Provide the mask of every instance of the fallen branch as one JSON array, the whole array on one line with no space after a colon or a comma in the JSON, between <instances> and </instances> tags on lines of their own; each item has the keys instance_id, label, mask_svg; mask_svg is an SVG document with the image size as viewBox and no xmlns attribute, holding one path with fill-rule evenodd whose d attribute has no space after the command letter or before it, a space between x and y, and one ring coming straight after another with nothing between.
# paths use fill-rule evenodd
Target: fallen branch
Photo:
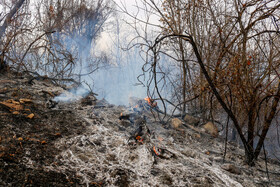
<instances>
[{"instance_id":1,"label":"fallen branch","mask_svg":"<svg viewBox=\"0 0 280 187\"><path fill-rule=\"evenodd\" d=\"M69 78L53 78L45 76L41 76L39 73L35 72L27 71L25 71L23 72L27 73L35 75L36 76L34 76L26 82L28 82L28 84L32 84L32 81L36 79L37 80L50 80L55 82L56 83L54 84L60 85L55 81L61 81L72 82L78 85L80 85L80 83L71 78L67 79Z\"/></svg>"}]
</instances>

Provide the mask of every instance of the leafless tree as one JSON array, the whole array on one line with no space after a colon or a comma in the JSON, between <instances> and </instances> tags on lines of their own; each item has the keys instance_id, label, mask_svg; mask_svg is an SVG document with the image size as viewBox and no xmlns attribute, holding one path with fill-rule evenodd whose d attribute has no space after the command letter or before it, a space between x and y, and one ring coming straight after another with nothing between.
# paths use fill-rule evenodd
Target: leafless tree
<instances>
[{"instance_id":1,"label":"leafless tree","mask_svg":"<svg viewBox=\"0 0 280 187\"><path fill-rule=\"evenodd\" d=\"M5 1L1 2L2 8L2 12L0 16L0 25L1 23L0 30L0 42L1 40L0 50L1 54L0 55L0 68L6 66L6 63L4 59L10 56L5 54L9 52L9 49L13 39L22 32L26 32L25 24L20 22L19 20L23 20L27 15L27 10L23 7L27 7L23 4L27 5L29 1L21 0L19 0L15 2L11 1Z\"/></svg>"},{"instance_id":2,"label":"leafless tree","mask_svg":"<svg viewBox=\"0 0 280 187\"><path fill-rule=\"evenodd\" d=\"M162 24L159 28L163 31L157 36L153 44L149 46L146 53L149 57L148 62L152 68L150 69L153 81L163 77L158 72L163 54L179 63L181 82L174 92L180 93L181 101L185 104L187 95L200 95L200 107L213 111L210 113L222 114L221 109L228 115L241 140L244 147L247 163L252 166L259 155L268 131L278 112L278 106L280 94L279 77L280 55L278 47L279 41L279 30L278 25L280 13L280 2L271 1L254 1L242 2L238 0L231 1L223 0L216 0L212 1L206 0L195 1L181 0L171 1L165 0L160 2L161 6L153 0L144 0L145 4L150 7L159 18ZM153 86L161 85L156 80ZM180 108L184 113L186 108ZM157 93L161 94L158 88ZM187 82L189 87L186 89Z\"/></svg>"},{"instance_id":3,"label":"leafless tree","mask_svg":"<svg viewBox=\"0 0 280 187\"><path fill-rule=\"evenodd\" d=\"M5 7L12 6L11 11L6 18L7 21L13 15L14 21L10 23L5 35L1 40L4 41L2 51L7 51L6 56L10 65L17 71L31 71L50 76L54 78L60 78L77 76L81 78L82 75L90 74L98 68L98 64L107 58L102 57L92 56L91 50L94 46L96 40L101 32L105 22L111 14L112 10L110 2L105 0L88 1L80 0L63 1L51 0L40 0L31 4L25 3L27 5L17 11L16 15L14 11L21 7L24 1L19 1L14 4L12 2ZM2 28L7 27L4 23Z\"/></svg>"}]
</instances>

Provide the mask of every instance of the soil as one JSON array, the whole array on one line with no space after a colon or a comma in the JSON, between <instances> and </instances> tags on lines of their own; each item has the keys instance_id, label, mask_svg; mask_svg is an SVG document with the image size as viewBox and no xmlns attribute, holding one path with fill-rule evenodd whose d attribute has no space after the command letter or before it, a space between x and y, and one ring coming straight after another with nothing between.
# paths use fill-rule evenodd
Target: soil
<instances>
[{"instance_id":1,"label":"soil","mask_svg":"<svg viewBox=\"0 0 280 187\"><path fill-rule=\"evenodd\" d=\"M162 125L149 110L140 111L130 107L112 105L103 100L96 100L92 94L81 99L77 96L70 98L78 98L68 102L53 102L63 93L72 94L68 91L48 80L31 80L29 76L7 75L0 74L0 186L202 186L280 186L280 163L274 160L268 160L267 165L263 156L258 160L255 167L248 167L244 161L244 152L239 146L232 143L228 144L227 154L224 161L224 140L219 137L215 138L198 127L193 127L187 124L175 128L170 124ZM138 127L137 118L145 116L145 122L151 133L142 141L135 140L129 142L132 134ZM130 119L120 118L121 112L123 116L129 116ZM161 155L156 155L153 150L157 151Z\"/></svg>"},{"instance_id":2,"label":"soil","mask_svg":"<svg viewBox=\"0 0 280 187\"><path fill-rule=\"evenodd\" d=\"M85 124L75 113L72 109L54 110L47 108L45 104L50 97L44 93L50 87L56 87L49 82L40 82L41 87L38 87L39 83L28 84L28 78L22 77L17 77L14 75L1 75L0 80L0 101L5 101L9 100L18 101L23 98L32 100L31 102L22 104L25 109L29 109L28 113L33 113L34 117L30 119L25 115L25 111L19 111L19 114L12 114L8 107L0 104L0 186L76 186L80 181L79 177L75 175L75 172L71 172L61 173L53 171L46 171L41 167L45 165L55 164L55 156L61 151L55 147L54 143L60 138L74 136L80 134L85 131Z\"/></svg>"}]
</instances>

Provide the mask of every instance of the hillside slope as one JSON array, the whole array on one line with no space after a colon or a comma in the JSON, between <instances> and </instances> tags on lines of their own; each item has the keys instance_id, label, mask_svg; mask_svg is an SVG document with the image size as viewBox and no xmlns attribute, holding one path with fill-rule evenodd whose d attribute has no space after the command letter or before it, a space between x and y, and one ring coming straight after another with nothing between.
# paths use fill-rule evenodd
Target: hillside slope
<instances>
[{"instance_id":1,"label":"hillside slope","mask_svg":"<svg viewBox=\"0 0 280 187\"><path fill-rule=\"evenodd\" d=\"M71 96L70 92L54 84L49 79L31 80L29 76L0 75L0 186L202 186L280 186L280 164L271 160L267 164L268 176L266 170L266 165L262 156L257 162L255 167L248 167L243 161L243 150L233 144L229 144L225 160L223 162L224 142L222 138L214 138L210 135L205 133L199 128L192 128L188 125L174 128L169 124L164 125L154 120L153 114L146 110L138 112L128 107L111 105L103 100L95 100L94 95L81 99L75 96L73 102L54 102L53 98L65 93ZM137 118L141 119L145 117L145 122L151 133L142 140L129 139L132 133L140 127ZM133 120L119 119L121 113L133 115Z\"/></svg>"}]
</instances>

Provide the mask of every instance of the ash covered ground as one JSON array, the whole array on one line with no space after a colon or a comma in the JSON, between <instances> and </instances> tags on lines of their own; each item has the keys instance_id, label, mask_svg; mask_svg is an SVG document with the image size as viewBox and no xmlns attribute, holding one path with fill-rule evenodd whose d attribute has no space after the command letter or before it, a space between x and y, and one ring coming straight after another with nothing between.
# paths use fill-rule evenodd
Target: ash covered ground
<instances>
[{"instance_id":1,"label":"ash covered ground","mask_svg":"<svg viewBox=\"0 0 280 187\"><path fill-rule=\"evenodd\" d=\"M244 151L233 143L228 144L227 154L224 161L224 140L207 133L200 127L195 127L182 120L182 124L176 125L169 123L164 125L156 120L150 110L136 111L130 107L112 105L103 100L96 100L94 96L90 95L85 98L71 97L75 99L70 102L52 102L56 96L67 93L71 95L67 90L55 85L49 79L31 80L29 76L0 75L0 186L202 186L280 186L280 166L277 161L269 160L266 166L263 156L256 162L256 166L250 167L245 164L243 157ZM145 124L151 132L142 140L129 139L135 130L139 128L138 120L145 116ZM120 113L129 115L133 114L133 119L120 119Z\"/></svg>"}]
</instances>

